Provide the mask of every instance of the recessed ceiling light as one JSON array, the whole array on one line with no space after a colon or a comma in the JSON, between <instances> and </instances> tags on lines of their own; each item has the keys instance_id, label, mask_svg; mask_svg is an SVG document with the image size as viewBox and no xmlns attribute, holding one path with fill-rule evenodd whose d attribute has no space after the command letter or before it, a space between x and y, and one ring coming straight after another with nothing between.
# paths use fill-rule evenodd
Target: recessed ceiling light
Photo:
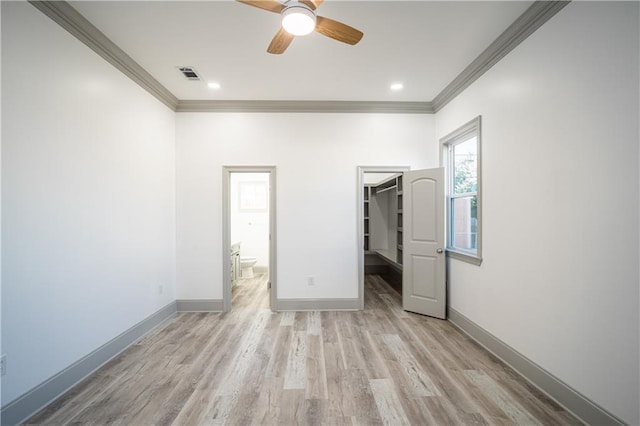
<instances>
[{"instance_id":1,"label":"recessed ceiling light","mask_svg":"<svg viewBox=\"0 0 640 426\"><path fill-rule=\"evenodd\" d=\"M221 88L221 85L219 83L215 82L209 82L208 85L209 88L212 89L216 90Z\"/></svg>"},{"instance_id":2,"label":"recessed ceiling light","mask_svg":"<svg viewBox=\"0 0 640 426\"><path fill-rule=\"evenodd\" d=\"M390 85L390 89L394 91L398 91L403 89L403 83L398 82Z\"/></svg>"}]
</instances>

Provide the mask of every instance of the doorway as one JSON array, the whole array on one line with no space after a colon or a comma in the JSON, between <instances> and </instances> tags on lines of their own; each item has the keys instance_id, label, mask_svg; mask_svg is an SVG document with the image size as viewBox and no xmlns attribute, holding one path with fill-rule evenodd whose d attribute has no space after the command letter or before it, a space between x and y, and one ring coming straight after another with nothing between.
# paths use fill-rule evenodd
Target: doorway
<instances>
[{"instance_id":1,"label":"doorway","mask_svg":"<svg viewBox=\"0 0 640 426\"><path fill-rule=\"evenodd\" d=\"M369 204L369 194L365 194L365 188L374 185L391 177L409 170L408 166L358 166L358 247L359 251L358 256L358 281L359 279L358 293L360 309L364 309L365 267L368 263L375 262L378 257L373 254L373 249L376 244L369 239L369 233L371 225L370 215L374 215L374 211Z\"/></svg>"},{"instance_id":2,"label":"doorway","mask_svg":"<svg viewBox=\"0 0 640 426\"><path fill-rule=\"evenodd\" d=\"M264 285L264 288L255 290L268 292L269 307L272 311L276 311L276 297L277 293L276 272L276 166L223 166L223 309L226 313L232 309L234 290L247 285Z\"/></svg>"},{"instance_id":3,"label":"doorway","mask_svg":"<svg viewBox=\"0 0 640 426\"><path fill-rule=\"evenodd\" d=\"M360 308L364 309L365 272L380 275L387 284L401 294L403 310L444 319L446 315L445 225L444 220L445 197L444 188L444 168L409 171L402 167L359 167L358 180L359 288ZM393 272L382 275L378 268ZM367 285L373 284L367 280Z\"/></svg>"}]
</instances>

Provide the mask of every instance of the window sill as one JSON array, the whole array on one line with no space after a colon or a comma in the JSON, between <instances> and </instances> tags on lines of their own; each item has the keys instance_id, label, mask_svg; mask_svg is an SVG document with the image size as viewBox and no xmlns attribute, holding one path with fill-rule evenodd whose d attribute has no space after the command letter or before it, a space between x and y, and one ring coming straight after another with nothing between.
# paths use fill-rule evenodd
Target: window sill
<instances>
[{"instance_id":1,"label":"window sill","mask_svg":"<svg viewBox=\"0 0 640 426\"><path fill-rule=\"evenodd\" d=\"M480 266L482 262L482 258L476 255L464 252L451 250L452 249L446 249L447 257L458 260L478 266Z\"/></svg>"}]
</instances>

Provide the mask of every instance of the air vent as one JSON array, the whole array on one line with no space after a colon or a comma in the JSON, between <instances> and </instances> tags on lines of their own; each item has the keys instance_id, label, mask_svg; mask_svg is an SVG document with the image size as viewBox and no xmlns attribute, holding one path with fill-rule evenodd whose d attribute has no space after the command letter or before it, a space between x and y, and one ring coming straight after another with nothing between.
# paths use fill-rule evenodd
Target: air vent
<instances>
[{"instance_id":1,"label":"air vent","mask_svg":"<svg viewBox=\"0 0 640 426\"><path fill-rule=\"evenodd\" d=\"M196 81L200 80L200 78L196 71L193 67L178 67L178 69L183 75L186 79L191 80L196 80Z\"/></svg>"}]
</instances>

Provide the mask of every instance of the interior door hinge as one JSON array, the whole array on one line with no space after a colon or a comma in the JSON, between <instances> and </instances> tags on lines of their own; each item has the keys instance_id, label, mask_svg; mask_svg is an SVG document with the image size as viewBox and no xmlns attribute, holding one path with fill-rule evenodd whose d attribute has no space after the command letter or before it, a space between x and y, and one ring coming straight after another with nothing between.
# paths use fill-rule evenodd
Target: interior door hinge
<instances>
[{"instance_id":1,"label":"interior door hinge","mask_svg":"<svg viewBox=\"0 0 640 426\"><path fill-rule=\"evenodd\" d=\"M271 289L271 283L269 280L268 285L268 289Z\"/></svg>"}]
</instances>

